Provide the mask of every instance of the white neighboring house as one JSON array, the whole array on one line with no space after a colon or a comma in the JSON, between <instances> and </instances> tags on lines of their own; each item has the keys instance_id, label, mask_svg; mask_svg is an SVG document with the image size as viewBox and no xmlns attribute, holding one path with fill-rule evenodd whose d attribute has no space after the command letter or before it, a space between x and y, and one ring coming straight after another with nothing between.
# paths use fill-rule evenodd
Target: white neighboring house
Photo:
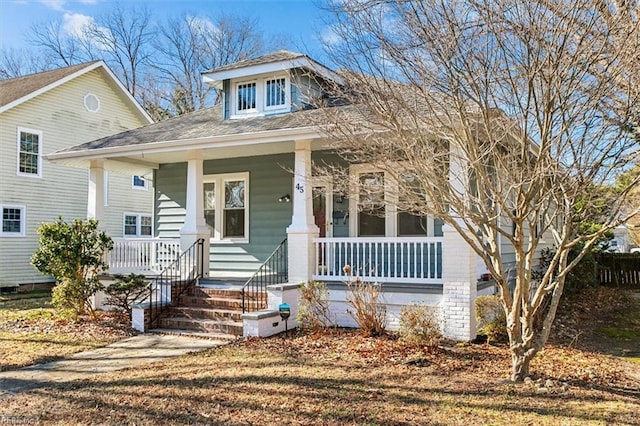
<instances>
[{"instance_id":1,"label":"white neighboring house","mask_svg":"<svg viewBox=\"0 0 640 426\"><path fill-rule=\"evenodd\" d=\"M38 244L37 228L41 223L53 221L60 216L67 220L96 216L96 208L101 209L104 219L101 226L114 238L152 236L153 185L150 180L104 167L103 162L95 162L92 182L102 185L105 195L104 201L100 206L87 210L90 179L86 170L51 163L42 158L48 153L62 150L86 142L149 124L154 121L101 60L1 81L0 82L0 287L14 287L21 284L51 282L53 278L41 275L30 263L30 259Z\"/></svg>"}]
</instances>

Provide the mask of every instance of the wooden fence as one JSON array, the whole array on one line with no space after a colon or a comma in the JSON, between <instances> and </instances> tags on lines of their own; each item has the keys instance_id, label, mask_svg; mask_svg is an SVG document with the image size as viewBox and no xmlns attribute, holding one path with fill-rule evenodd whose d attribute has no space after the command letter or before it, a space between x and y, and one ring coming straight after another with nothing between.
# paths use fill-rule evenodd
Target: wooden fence
<instances>
[{"instance_id":1,"label":"wooden fence","mask_svg":"<svg viewBox=\"0 0 640 426\"><path fill-rule=\"evenodd\" d=\"M596 256L597 266L597 274L601 285L607 286L640 288L640 254L614 253L603 253Z\"/></svg>"}]
</instances>

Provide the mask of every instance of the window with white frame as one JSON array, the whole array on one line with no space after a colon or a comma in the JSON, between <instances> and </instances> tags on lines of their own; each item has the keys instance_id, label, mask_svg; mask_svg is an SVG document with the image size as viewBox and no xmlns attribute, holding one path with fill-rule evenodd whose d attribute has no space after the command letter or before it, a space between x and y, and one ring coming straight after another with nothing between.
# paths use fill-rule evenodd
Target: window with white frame
<instances>
[{"instance_id":1,"label":"window with white frame","mask_svg":"<svg viewBox=\"0 0 640 426\"><path fill-rule=\"evenodd\" d=\"M124 213L124 237L153 237L152 217L150 215L135 213Z\"/></svg>"},{"instance_id":2,"label":"window with white frame","mask_svg":"<svg viewBox=\"0 0 640 426\"><path fill-rule=\"evenodd\" d=\"M132 178L132 188L135 189L147 190L148 188L148 181L142 176L134 175Z\"/></svg>"},{"instance_id":3,"label":"window with white frame","mask_svg":"<svg viewBox=\"0 0 640 426\"><path fill-rule=\"evenodd\" d=\"M403 211L398 207L408 203L398 199L398 184L383 172L364 165L359 166L352 166L351 171L358 186L357 191L358 197L355 203L351 203L350 207L352 220L351 225L351 236L370 237L381 237L442 236L443 220L411 211ZM411 186L404 184L407 188Z\"/></svg>"},{"instance_id":4,"label":"window with white frame","mask_svg":"<svg viewBox=\"0 0 640 426\"><path fill-rule=\"evenodd\" d=\"M282 75L276 76L262 77L249 81L237 82L234 87L235 93L231 96L233 105L231 106L233 113L240 116L247 115L253 115L268 112L279 112L286 111L290 105L290 90L289 77Z\"/></svg>"},{"instance_id":5,"label":"window with white frame","mask_svg":"<svg viewBox=\"0 0 640 426\"><path fill-rule=\"evenodd\" d=\"M286 79L283 77L280 78L268 79L265 82L265 109L269 109L280 108L286 105Z\"/></svg>"},{"instance_id":6,"label":"window with white frame","mask_svg":"<svg viewBox=\"0 0 640 426\"><path fill-rule=\"evenodd\" d=\"M26 210L25 206L13 205L8 205L0 205L1 214L1 218L0 236L25 236Z\"/></svg>"},{"instance_id":7,"label":"window with white frame","mask_svg":"<svg viewBox=\"0 0 640 426\"><path fill-rule=\"evenodd\" d=\"M248 211L248 192L249 172L232 174L206 175L203 179L204 201L204 214L206 222L211 231L212 238L218 240L227 239L241 241L247 241L249 228Z\"/></svg>"},{"instance_id":8,"label":"window with white frame","mask_svg":"<svg viewBox=\"0 0 640 426\"><path fill-rule=\"evenodd\" d=\"M17 145L18 149L17 168L18 175L22 176L41 177L42 160L41 158L42 150L42 132L35 130L23 128L18 128Z\"/></svg>"},{"instance_id":9,"label":"window with white frame","mask_svg":"<svg viewBox=\"0 0 640 426\"><path fill-rule=\"evenodd\" d=\"M237 85L237 99L236 108L238 112L251 112L256 111L256 82L248 82L246 83L241 83Z\"/></svg>"}]
</instances>

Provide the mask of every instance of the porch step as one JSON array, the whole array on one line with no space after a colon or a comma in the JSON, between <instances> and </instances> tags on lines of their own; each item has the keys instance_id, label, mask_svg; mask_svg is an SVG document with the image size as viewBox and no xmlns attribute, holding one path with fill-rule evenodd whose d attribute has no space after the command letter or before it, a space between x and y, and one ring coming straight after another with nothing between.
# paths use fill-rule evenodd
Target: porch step
<instances>
[{"instance_id":1,"label":"porch step","mask_svg":"<svg viewBox=\"0 0 640 426\"><path fill-rule=\"evenodd\" d=\"M169 308L168 315L170 317L181 317L193 319L220 320L224 320L237 322L241 322L242 311L238 309L223 309L217 308L211 309L199 307L187 307L180 306Z\"/></svg>"},{"instance_id":2,"label":"porch step","mask_svg":"<svg viewBox=\"0 0 640 426\"><path fill-rule=\"evenodd\" d=\"M160 328L165 329L187 330L208 333L218 333L239 336L243 336L243 326L242 322L223 320L216 320L194 319L186 317L169 317L160 319Z\"/></svg>"},{"instance_id":3,"label":"porch step","mask_svg":"<svg viewBox=\"0 0 640 426\"><path fill-rule=\"evenodd\" d=\"M239 336L229 334L221 333L200 332L192 330L171 329L161 328L158 328L147 331L152 334L171 335L177 335L198 338L213 340L217 340L225 342L229 342L237 340Z\"/></svg>"},{"instance_id":4,"label":"porch step","mask_svg":"<svg viewBox=\"0 0 640 426\"><path fill-rule=\"evenodd\" d=\"M191 297L209 297L229 299L235 299L242 300L242 289L234 287L232 288L216 288L197 286L190 289L187 295Z\"/></svg>"},{"instance_id":5,"label":"porch step","mask_svg":"<svg viewBox=\"0 0 640 426\"><path fill-rule=\"evenodd\" d=\"M198 307L208 309L216 309L214 308L222 309L237 310L242 311L242 299L227 297L223 296L219 297L195 296L184 295L180 296L175 306L180 307Z\"/></svg>"}]
</instances>

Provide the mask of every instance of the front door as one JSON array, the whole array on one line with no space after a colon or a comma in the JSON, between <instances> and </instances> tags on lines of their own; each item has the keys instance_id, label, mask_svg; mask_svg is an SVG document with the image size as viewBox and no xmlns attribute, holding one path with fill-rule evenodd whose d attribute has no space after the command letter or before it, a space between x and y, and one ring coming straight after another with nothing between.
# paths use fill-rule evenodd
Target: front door
<instances>
[{"instance_id":1,"label":"front door","mask_svg":"<svg viewBox=\"0 0 640 426\"><path fill-rule=\"evenodd\" d=\"M313 211L314 223L319 229L319 238L331 237L333 234L332 225L332 217L331 213L332 209L332 192L329 184L325 183L316 183L313 186L312 200L313 198ZM327 261L325 250L321 244L318 256L319 265L326 267Z\"/></svg>"}]
</instances>

